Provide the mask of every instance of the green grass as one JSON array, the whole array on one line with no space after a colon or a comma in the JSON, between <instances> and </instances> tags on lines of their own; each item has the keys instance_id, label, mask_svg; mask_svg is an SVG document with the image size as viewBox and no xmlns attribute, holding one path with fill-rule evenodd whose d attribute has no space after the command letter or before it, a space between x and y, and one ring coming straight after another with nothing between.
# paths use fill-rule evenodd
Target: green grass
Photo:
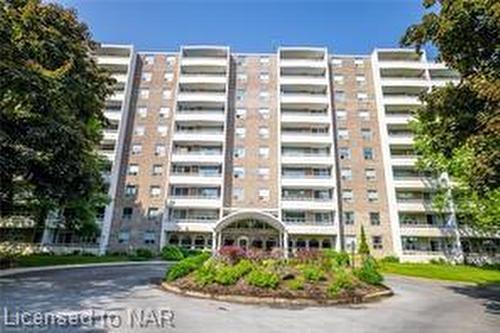
<instances>
[{"instance_id":1,"label":"green grass","mask_svg":"<svg viewBox=\"0 0 500 333\"><path fill-rule=\"evenodd\" d=\"M16 265L16 267L36 267L58 265L83 264L98 263L117 262L130 261L134 259L133 257L123 256L97 256L65 255L31 255L27 256L23 256L18 258Z\"/></svg>"},{"instance_id":2,"label":"green grass","mask_svg":"<svg viewBox=\"0 0 500 333\"><path fill-rule=\"evenodd\" d=\"M480 284L499 283L500 285L500 270L491 268L484 268L461 265L435 264L398 263L380 263L380 268L383 273L390 273L408 276L442 280L467 282Z\"/></svg>"}]
</instances>

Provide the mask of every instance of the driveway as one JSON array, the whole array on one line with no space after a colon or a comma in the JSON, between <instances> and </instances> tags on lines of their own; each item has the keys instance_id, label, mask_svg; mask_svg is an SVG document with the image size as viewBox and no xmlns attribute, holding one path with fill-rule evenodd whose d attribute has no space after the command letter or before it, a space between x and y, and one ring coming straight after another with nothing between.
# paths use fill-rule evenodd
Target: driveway
<instances>
[{"instance_id":1,"label":"driveway","mask_svg":"<svg viewBox=\"0 0 500 333\"><path fill-rule=\"evenodd\" d=\"M471 286L395 277L389 277L386 282L395 291L395 296L375 303L342 307L278 308L263 306L244 305L182 297L164 292L157 285L163 276L166 268L164 264L67 269L21 274L0 278L0 332L90 332L94 333L115 332L240 332L301 332L406 332L498 332L500 327L500 291L499 287L479 288ZM44 326L31 326L37 313L45 316ZM61 322L49 322L49 318L66 319ZM68 323L70 316L80 320ZM91 315L92 321L82 319Z\"/></svg>"}]
</instances>

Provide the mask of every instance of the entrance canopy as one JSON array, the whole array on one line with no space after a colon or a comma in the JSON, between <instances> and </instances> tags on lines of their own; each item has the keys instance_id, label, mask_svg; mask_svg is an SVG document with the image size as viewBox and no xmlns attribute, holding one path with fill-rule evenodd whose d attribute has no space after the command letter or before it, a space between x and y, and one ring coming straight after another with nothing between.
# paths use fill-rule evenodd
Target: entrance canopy
<instances>
[{"instance_id":1,"label":"entrance canopy","mask_svg":"<svg viewBox=\"0 0 500 333\"><path fill-rule=\"evenodd\" d=\"M237 223L241 221L249 220L253 220L261 222L266 224L281 232L285 232L285 225L277 218L271 214L258 211L240 211L229 215L224 217L218 221L214 228L214 232L220 232L227 227L231 226L233 223Z\"/></svg>"}]
</instances>

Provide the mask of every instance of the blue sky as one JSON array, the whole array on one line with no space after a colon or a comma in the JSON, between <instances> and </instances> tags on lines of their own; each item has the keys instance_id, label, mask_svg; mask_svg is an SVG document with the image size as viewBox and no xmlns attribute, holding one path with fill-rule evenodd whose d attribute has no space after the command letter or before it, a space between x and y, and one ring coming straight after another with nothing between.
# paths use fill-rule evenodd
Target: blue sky
<instances>
[{"instance_id":1,"label":"blue sky","mask_svg":"<svg viewBox=\"0 0 500 333\"><path fill-rule=\"evenodd\" d=\"M325 0L270 0L266 1L262 0L204 0L168 0L61 0L60 3L75 8L78 12L80 19L87 23L95 39L102 42L132 44L139 50L177 50L181 44L214 44L229 45L234 52L270 52L275 50L278 45L288 45L327 46L331 52L349 54L369 53L376 47L397 47L401 36L409 24L418 22L423 13L422 0L353 0L349 1Z\"/></svg>"}]
</instances>

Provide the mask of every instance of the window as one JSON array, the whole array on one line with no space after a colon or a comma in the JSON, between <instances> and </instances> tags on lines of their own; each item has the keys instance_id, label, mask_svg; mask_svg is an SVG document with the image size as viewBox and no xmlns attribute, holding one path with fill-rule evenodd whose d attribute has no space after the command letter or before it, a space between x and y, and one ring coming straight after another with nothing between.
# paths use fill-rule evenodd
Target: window
<instances>
[{"instance_id":1,"label":"window","mask_svg":"<svg viewBox=\"0 0 500 333\"><path fill-rule=\"evenodd\" d=\"M147 82L151 81L152 75L152 73L148 72L144 72L143 74L142 72L141 80Z\"/></svg>"},{"instance_id":2,"label":"window","mask_svg":"<svg viewBox=\"0 0 500 333\"><path fill-rule=\"evenodd\" d=\"M243 179L245 175L245 169L242 167L234 167L233 172L234 179L235 178Z\"/></svg>"},{"instance_id":3,"label":"window","mask_svg":"<svg viewBox=\"0 0 500 333\"><path fill-rule=\"evenodd\" d=\"M152 231L145 231L143 235L144 244L154 244L155 242L155 233Z\"/></svg>"},{"instance_id":4,"label":"window","mask_svg":"<svg viewBox=\"0 0 500 333\"><path fill-rule=\"evenodd\" d=\"M170 108L168 107L161 107L159 111L159 117L162 118L166 118L168 117L170 112Z\"/></svg>"},{"instance_id":5,"label":"window","mask_svg":"<svg viewBox=\"0 0 500 333\"><path fill-rule=\"evenodd\" d=\"M260 127L259 130L259 134L260 138L265 139L269 138L269 129L266 127Z\"/></svg>"},{"instance_id":6,"label":"window","mask_svg":"<svg viewBox=\"0 0 500 333\"><path fill-rule=\"evenodd\" d=\"M359 92L358 94L357 92L357 97L358 101L366 101L368 98L368 94L363 92Z\"/></svg>"},{"instance_id":7,"label":"window","mask_svg":"<svg viewBox=\"0 0 500 333\"><path fill-rule=\"evenodd\" d=\"M335 91L334 94L335 101L340 102L344 102L345 100L345 92L343 91Z\"/></svg>"},{"instance_id":8,"label":"window","mask_svg":"<svg viewBox=\"0 0 500 333\"><path fill-rule=\"evenodd\" d=\"M348 129L344 128L339 128L337 131L339 141L340 140L347 140L349 138Z\"/></svg>"},{"instance_id":9,"label":"window","mask_svg":"<svg viewBox=\"0 0 500 333\"><path fill-rule=\"evenodd\" d=\"M241 147L237 147L234 149L234 153L233 153L235 158L241 158L245 156L245 148Z\"/></svg>"},{"instance_id":10,"label":"window","mask_svg":"<svg viewBox=\"0 0 500 333\"><path fill-rule=\"evenodd\" d=\"M347 116L347 114L346 110L342 109L338 109L340 110L336 110L336 116L337 120L346 120Z\"/></svg>"},{"instance_id":11,"label":"window","mask_svg":"<svg viewBox=\"0 0 500 333\"><path fill-rule=\"evenodd\" d=\"M154 56L150 55L151 56L146 56L144 57L144 61L146 65L150 65L154 63Z\"/></svg>"},{"instance_id":12,"label":"window","mask_svg":"<svg viewBox=\"0 0 500 333\"><path fill-rule=\"evenodd\" d=\"M147 215L149 220L154 220L158 218L159 217L161 213L159 209L160 208L154 207L149 207L148 210Z\"/></svg>"},{"instance_id":13,"label":"window","mask_svg":"<svg viewBox=\"0 0 500 333\"><path fill-rule=\"evenodd\" d=\"M161 190L160 186L150 186L150 196L153 197L157 197L161 195Z\"/></svg>"},{"instance_id":14,"label":"window","mask_svg":"<svg viewBox=\"0 0 500 333\"><path fill-rule=\"evenodd\" d=\"M133 208L131 207L124 207L122 211L122 219L131 219L133 214Z\"/></svg>"},{"instance_id":15,"label":"window","mask_svg":"<svg viewBox=\"0 0 500 333\"><path fill-rule=\"evenodd\" d=\"M238 73L237 76L237 80L243 82L245 82L247 79L247 74L245 73Z\"/></svg>"},{"instance_id":16,"label":"window","mask_svg":"<svg viewBox=\"0 0 500 333\"><path fill-rule=\"evenodd\" d=\"M139 172L139 165L135 164L130 164L128 167L128 175L137 175Z\"/></svg>"},{"instance_id":17,"label":"window","mask_svg":"<svg viewBox=\"0 0 500 333\"><path fill-rule=\"evenodd\" d=\"M267 101L269 98L269 92L265 91L261 91L259 94L259 97L261 101Z\"/></svg>"},{"instance_id":18,"label":"window","mask_svg":"<svg viewBox=\"0 0 500 333\"><path fill-rule=\"evenodd\" d=\"M259 77L261 81L268 82L269 80L269 74L267 73L261 73Z\"/></svg>"},{"instance_id":19,"label":"window","mask_svg":"<svg viewBox=\"0 0 500 333\"><path fill-rule=\"evenodd\" d=\"M368 201L370 202L374 202L378 201L378 194L377 190L368 190L367 193Z\"/></svg>"},{"instance_id":20,"label":"window","mask_svg":"<svg viewBox=\"0 0 500 333\"><path fill-rule=\"evenodd\" d=\"M139 155L142 151L142 145L140 144L133 144L132 147L132 155Z\"/></svg>"},{"instance_id":21,"label":"window","mask_svg":"<svg viewBox=\"0 0 500 333\"><path fill-rule=\"evenodd\" d=\"M342 213L342 219L344 224L347 225L353 225L355 222L355 217L354 212L350 211L347 211Z\"/></svg>"},{"instance_id":22,"label":"window","mask_svg":"<svg viewBox=\"0 0 500 333\"><path fill-rule=\"evenodd\" d=\"M369 215L369 217L371 225L377 226L380 225L380 213L378 212L370 212Z\"/></svg>"},{"instance_id":23,"label":"window","mask_svg":"<svg viewBox=\"0 0 500 333\"><path fill-rule=\"evenodd\" d=\"M352 180L352 170L349 168L342 168L341 171L341 176L342 180Z\"/></svg>"},{"instance_id":24,"label":"window","mask_svg":"<svg viewBox=\"0 0 500 333\"><path fill-rule=\"evenodd\" d=\"M236 100L239 101L243 101L245 97L246 93L245 90L239 89L236 92Z\"/></svg>"},{"instance_id":25,"label":"window","mask_svg":"<svg viewBox=\"0 0 500 333\"><path fill-rule=\"evenodd\" d=\"M140 107L138 108L137 109L137 114L140 116L138 117L145 118L147 115L147 108L145 107Z\"/></svg>"},{"instance_id":26,"label":"window","mask_svg":"<svg viewBox=\"0 0 500 333\"><path fill-rule=\"evenodd\" d=\"M355 66L358 67L363 67L364 65L364 60L362 59L355 59L354 62Z\"/></svg>"},{"instance_id":27,"label":"window","mask_svg":"<svg viewBox=\"0 0 500 333\"><path fill-rule=\"evenodd\" d=\"M127 184L125 188L125 195L131 197L129 196L133 196L137 195L137 185Z\"/></svg>"},{"instance_id":28,"label":"window","mask_svg":"<svg viewBox=\"0 0 500 333\"><path fill-rule=\"evenodd\" d=\"M172 95L172 90L163 90L162 94L162 98L165 99L170 99Z\"/></svg>"},{"instance_id":29,"label":"window","mask_svg":"<svg viewBox=\"0 0 500 333\"><path fill-rule=\"evenodd\" d=\"M382 236L372 236L372 245L373 249L382 249L383 247Z\"/></svg>"},{"instance_id":30,"label":"window","mask_svg":"<svg viewBox=\"0 0 500 333\"><path fill-rule=\"evenodd\" d=\"M335 74L333 77L334 83L338 84L342 84L344 83L344 79L343 75Z\"/></svg>"},{"instance_id":31,"label":"window","mask_svg":"<svg viewBox=\"0 0 500 333\"><path fill-rule=\"evenodd\" d=\"M259 111L260 116L264 119L268 119L269 118L270 110L267 108L260 108Z\"/></svg>"},{"instance_id":32,"label":"window","mask_svg":"<svg viewBox=\"0 0 500 333\"><path fill-rule=\"evenodd\" d=\"M165 145L163 144L156 144L155 149L155 155L158 156L165 156L166 150Z\"/></svg>"},{"instance_id":33,"label":"window","mask_svg":"<svg viewBox=\"0 0 500 333\"><path fill-rule=\"evenodd\" d=\"M237 138L245 138L246 129L242 127L238 127L237 129L236 127L235 133Z\"/></svg>"},{"instance_id":34,"label":"window","mask_svg":"<svg viewBox=\"0 0 500 333\"><path fill-rule=\"evenodd\" d=\"M372 133L371 129L366 128L362 128L361 131L361 135L363 139L364 140L368 141L372 140Z\"/></svg>"},{"instance_id":35,"label":"window","mask_svg":"<svg viewBox=\"0 0 500 333\"><path fill-rule=\"evenodd\" d=\"M149 98L149 89L145 88L141 88L143 89L140 89L140 98L145 99Z\"/></svg>"},{"instance_id":36,"label":"window","mask_svg":"<svg viewBox=\"0 0 500 333\"><path fill-rule=\"evenodd\" d=\"M358 85L364 85L366 83L366 79L364 75L356 75L356 81Z\"/></svg>"},{"instance_id":37,"label":"window","mask_svg":"<svg viewBox=\"0 0 500 333\"><path fill-rule=\"evenodd\" d=\"M264 180L268 180L269 178L269 168L258 168L257 172L260 179Z\"/></svg>"},{"instance_id":38,"label":"window","mask_svg":"<svg viewBox=\"0 0 500 333\"><path fill-rule=\"evenodd\" d=\"M358 111L358 115L360 119L360 120L364 121L368 121L370 118L370 114L368 110L360 110Z\"/></svg>"},{"instance_id":39,"label":"window","mask_svg":"<svg viewBox=\"0 0 500 333\"><path fill-rule=\"evenodd\" d=\"M241 188L234 188L233 193L233 199L237 201L240 201L244 199L244 190Z\"/></svg>"},{"instance_id":40,"label":"window","mask_svg":"<svg viewBox=\"0 0 500 333\"><path fill-rule=\"evenodd\" d=\"M346 160L351 158L351 155L350 148L344 147L340 147L339 150L339 155L340 159Z\"/></svg>"},{"instance_id":41,"label":"window","mask_svg":"<svg viewBox=\"0 0 500 333\"><path fill-rule=\"evenodd\" d=\"M162 175L163 173L163 165L155 164L154 166L153 164L152 175L157 176Z\"/></svg>"},{"instance_id":42,"label":"window","mask_svg":"<svg viewBox=\"0 0 500 333\"><path fill-rule=\"evenodd\" d=\"M245 119L246 115L246 109L237 109L236 112L236 118L239 119Z\"/></svg>"},{"instance_id":43,"label":"window","mask_svg":"<svg viewBox=\"0 0 500 333\"><path fill-rule=\"evenodd\" d=\"M260 59L259 60L261 65L265 65L269 64L270 59L268 58L270 57L260 57Z\"/></svg>"},{"instance_id":44,"label":"window","mask_svg":"<svg viewBox=\"0 0 500 333\"><path fill-rule=\"evenodd\" d=\"M331 63L333 67L337 67L337 68L342 66L342 60L337 58L338 59L333 59L332 58Z\"/></svg>"},{"instance_id":45,"label":"window","mask_svg":"<svg viewBox=\"0 0 500 333\"><path fill-rule=\"evenodd\" d=\"M167 82L171 82L173 79L173 73L169 72L166 72L164 76L164 78Z\"/></svg>"},{"instance_id":46,"label":"window","mask_svg":"<svg viewBox=\"0 0 500 333\"><path fill-rule=\"evenodd\" d=\"M342 197L343 201L348 202L352 202L353 200L353 191L349 189L344 189L346 190L342 190Z\"/></svg>"},{"instance_id":47,"label":"window","mask_svg":"<svg viewBox=\"0 0 500 333\"><path fill-rule=\"evenodd\" d=\"M259 157L264 158L268 158L269 156L269 148L267 147L259 147Z\"/></svg>"},{"instance_id":48,"label":"window","mask_svg":"<svg viewBox=\"0 0 500 333\"><path fill-rule=\"evenodd\" d=\"M246 64L246 57L242 56L238 56L236 59L236 64L239 66L245 66Z\"/></svg>"},{"instance_id":49,"label":"window","mask_svg":"<svg viewBox=\"0 0 500 333\"><path fill-rule=\"evenodd\" d=\"M259 189L258 196L260 201L267 201L269 200L270 192L268 189Z\"/></svg>"},{"instance_id":50,"label":"window","mask_svg":"<svg viewBox=\"0 0 500 333\"><path fill-rule=\"evenodd\" d=\"M374 158L374 153L372 148L363 148L363 156L365 160L373 160Z\"/></svg>"},{"instance_id":51,"label":"window","mask_svg":"<svg viewBox=\"0 0 500 333\"><path fill-rule=\"evenodd\" d=\"M127 243L129 242L130 234L128 231L120 231L118 237L118 243L123 244L123 243Z\"/></svg>"},{"instance_id":52,"label":"window","mask_svg":"<svg viewBox=\"0 0 500 333\"><path fill-rule=\"evenodd\" d=\"M367 181L374 181L376 178L376 170L373 168L366 168L365 171L365 176Z\"/></svg>"},{"instance_id":53,"label":"window","mask_svg":"<svg viewBox=\"0 0 500 333\"><path fill-rule=\"evenodd\" d=\"M157 132L162 136L166 136L167 134L167 126L163 125L159 125L157 128Z\"/></svg>"},{"instance_id":54,"label":"window","mask_svg":"<svg viewBox=\"0 0 500 333\"><path fill-rule=\"evenodd\" d=\"M145 127L141 125L137 125L139 126L135 126L134 131L134 135L139 136L143 136L145 133Z\"/></svg>"}]
</instances>

